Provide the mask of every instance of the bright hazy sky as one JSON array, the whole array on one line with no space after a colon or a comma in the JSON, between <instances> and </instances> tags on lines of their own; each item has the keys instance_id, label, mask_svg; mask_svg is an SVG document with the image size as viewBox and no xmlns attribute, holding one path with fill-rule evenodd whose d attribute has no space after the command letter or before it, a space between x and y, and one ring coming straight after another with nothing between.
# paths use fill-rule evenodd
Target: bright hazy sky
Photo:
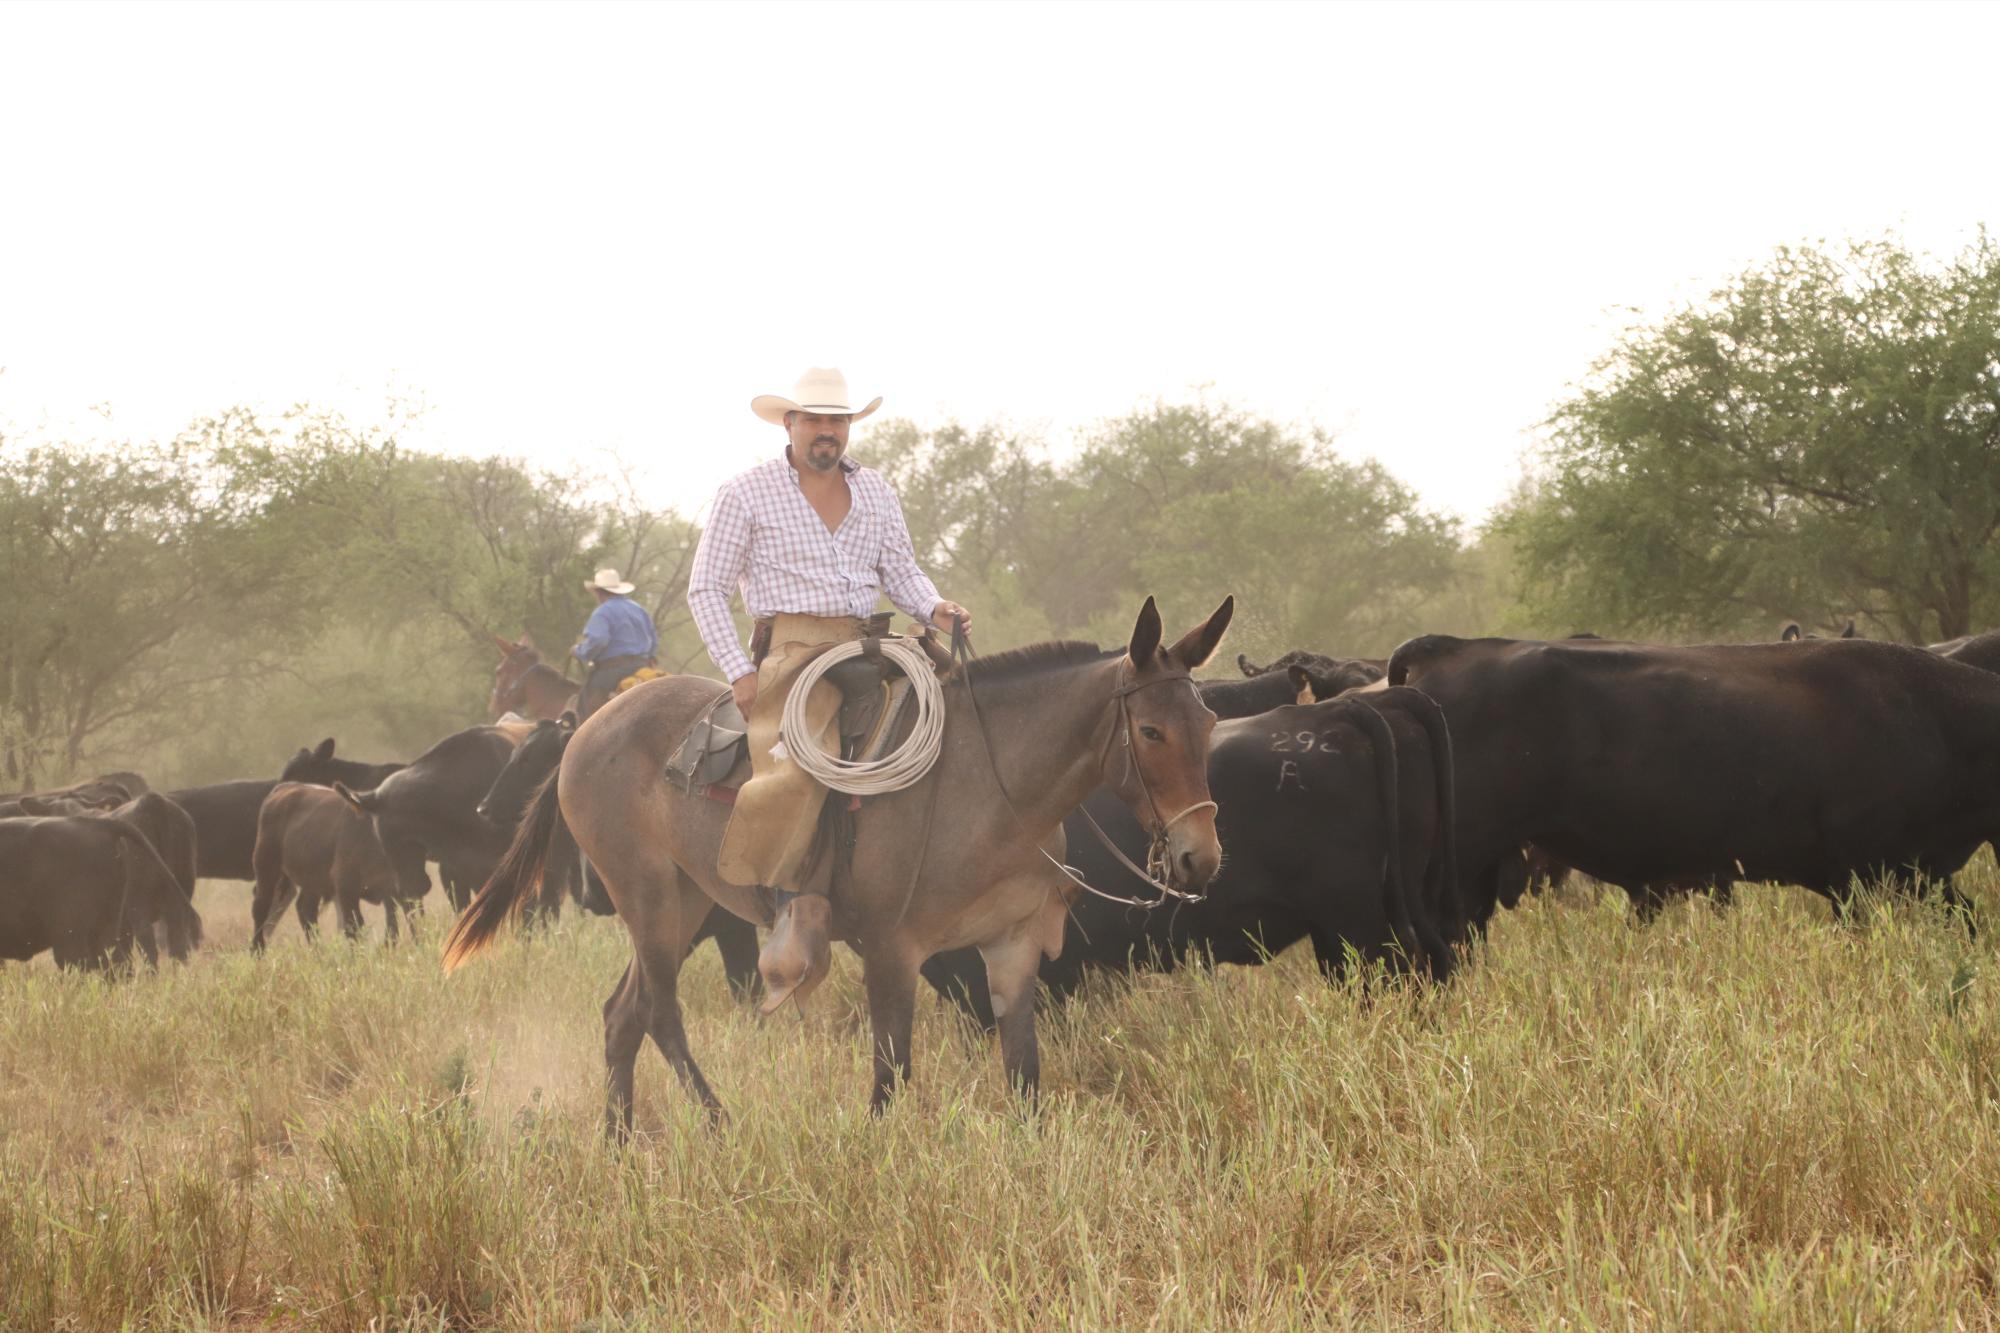
<instances>
[{"instance_id":1,"label":"bright hazy sky","mask_svg":"<svg viewBox=\"0 0 2000 1333\"><path fill-rule=\"evenodd\" d=\"M375 421L392 395L429 405L412 441L441 450L634 467L646 493L688 508L782 443L746 406L754 393L786 391L806 364L841 365L857 393L922 421L1008 419L1057 441L1151 398L1207 391L1260 413L1333 428L1345 453L1377 457L1436 504L1474 517L1505 496L1534 423L1609 343L1630 305L1658 313L1795 241L1896 233L1944 253L1999 216L1995 6L1699 5L412 5L5 5L0 28L0 430L157 437L225 404L323 403Z\"/></svg>"}]
</instances>

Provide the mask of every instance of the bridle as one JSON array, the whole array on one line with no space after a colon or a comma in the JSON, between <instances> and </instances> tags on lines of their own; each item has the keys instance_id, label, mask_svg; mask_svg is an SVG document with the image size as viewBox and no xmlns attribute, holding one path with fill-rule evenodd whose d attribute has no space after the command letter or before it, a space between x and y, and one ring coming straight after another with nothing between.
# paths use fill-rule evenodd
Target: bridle
<instances>
[{"instance_id":1,"label":"bridle","mask_svg":"<svg viewBox=\"0 0 2000 1333\"><path fill-rule=\"evenodd\" d=\"M1197 812L1218 810L1215 800L1199 801L1165 819L1137 758L1129 696L1149 687L1183 681L1194 690L1191 672L1184 668L1138 680L1127 680L1112 693L1118 707L1119 724L1113 728L1098 759L1100 774L1107 768L1112 740L1122 737L1130 773L1136 778L1150 815L1147 863L1144 869L1130 861L1083 806L1076 809L1094 835L1125 869L1157 892L1157 898L1124 897L1097 888L1037 843L1037 850L1072 883L1099 898L1122 905L1152 909L1171 901L1200 903L1206 895L1174 888L1165 878L1171 873L1171 830L1180 821ZM1012 817L1024 833L1030 833L1015 806L1000 773L969 671L960 671L991 772ZM975 655L961 627L954 623L952 634L952 657L961 667Z\"/></svg>"},{"instance_id":2,"label":"bridle","mask_svg":"<svg viewBox=\"0 0 2000 1333\"><path fill-rule=\"evenodd\" d=\"M528 675L541 660L539 654L532 648L521 647L506 655L496 673L496 682L489 700L489 711L498 714L525 704ZM497 679L501 672L507 672L521 655L528 659L516 670L503 689Z\"/></svg>"}]
</instances>

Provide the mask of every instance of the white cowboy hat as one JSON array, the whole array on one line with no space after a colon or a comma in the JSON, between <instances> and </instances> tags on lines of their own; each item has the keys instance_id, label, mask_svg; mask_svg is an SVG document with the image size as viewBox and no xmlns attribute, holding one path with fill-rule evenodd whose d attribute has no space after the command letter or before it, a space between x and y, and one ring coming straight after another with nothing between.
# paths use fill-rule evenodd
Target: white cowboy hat
<instances>
[{"instance_id":1,"label":"white cowboy hat","mask_svg":"<svg viewBox=\"0 0 2000 1333\"><path fill-rule=\"evenodd\" d=\"M619 571L614 568L605 568L597 571L594 579L585 582L586 589L602 590L617 595L626 595L634 591L635 585L621 580Z\"/></svg>"},{"instance_id":2,"label":"white cowboy hat","mask_svg":"<svg viewBox=\"0 0 2000 1333\"><path fill-rule=\"evenodd\" d=\"M860 408L853 406L844 375L838 368L809 368L799 378L789 398L777 395L761 395L752 399L751 408L757 416L774 424L783 424L786 412L799 411L827 415L846 415L852 420L860 420L876 410L882 402L880 395Z\"/></svg>"}]
</instances>

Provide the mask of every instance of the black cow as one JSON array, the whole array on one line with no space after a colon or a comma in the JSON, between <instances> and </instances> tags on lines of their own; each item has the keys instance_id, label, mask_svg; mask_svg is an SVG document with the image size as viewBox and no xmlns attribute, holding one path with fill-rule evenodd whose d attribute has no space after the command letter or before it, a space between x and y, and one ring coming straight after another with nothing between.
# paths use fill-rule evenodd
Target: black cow
<instances>
[{"instance_id":1,"label":"black cow","mask_svg":"<svg viewBox=\"0 0 2000 1333\"><path fill-rule=\"evenodd\" d=\"M381 841L397 870L402 887L398 895L408 901L422 896L429 886L421 862L437 861L453 908L461 911L469 897L489 876L506 849L511 832L479 817L477 807L513 754L518 728L477 725L442 739L409 764L383 779L373 791L355 793L358 804L374 816Z\"/></svg>"},{"instance_id":2,"label":"black cow","mask_svg":"<svg viewBox=\"0 0 2000 1333\"><path fill-rule=\"evenodd\" d=\"M1317 698L1331 697L1348 689L1360 687L1382 679L1386 668L1385 659L1342 659L1295 648L1267 665L1258 666L1241 653L1237 654L1237 664L1243 676L1252 679L1273 675L1283 675L1295 668L1304 668L1313 681Z\"/></svg>"},{"instance_id":3,"label":"black cow","mask_svg":"<svg viewBox=\"0 0 2000 1333\"><path fill-rule=\"evenodd\" d=\"M246 779L168 791L166 797L189 814L196 828L196 873L200 878L255 880L252 862L257 829L257 811L276 784L276 780Z\"/></svg>"},{"instance_id":4,"label":"black cow","mask_svg":"<svg viewBox=\"0 0 2000 1333\"><path fill-rule=\"evenodd\" d=\"M1806 632L1798 622L1794 621L1785 624L1780 630L1779 642L1821 641L1825 636ZM1850 619L1836 638L1844 640L1860 639L1854 620Z\"/></svg>"},{"instance_id":5,"label":"black cow","mask_svg":"<svg viewBox=\"0 0 2000 1333\"><path fill-rule=\"evenodd\" d=\"M1931 646L1928 651L1950 660L1986 671L2000 673L2000 631L1989 631L1983 634L1966 636L1941 644Z\"/></svg>"},{"instance_id":6,"label":"black cow","mask_svg":"<svg viewBox=\"0 0 2000 1333\"><path fill-rule=\"evenodd\" d=\"M97 969L125 958L122 945L164 919L176 934L198 945L202 923L145 837L120 819L89 816L0 818L0 958L24 960L51 949L58 965Z\"/></svg>"},{"instance_id":7,"label":"black cow","mask_svg":"<svg viewBox=\"0 0 2000 1333\"><path fill-rule=\"evenodd\" d=\"M1235 660L1243 677L1255 677L1276 672L1283 672L1295 665L1306 667L1316 674L1329 676L1342 672L1354 673L1360 677L1353 684L1365 684L1382 677L1386 668L1386 659L1344 659L1301 649L1293 649L1266 665L1257 665L1240 652Z\"/></svg>"},{"instance_id":8,"label":"black cow","mask_svg":"<svg viewBox=\"0 0 2000 1333\"><path fill-rule=\"evenodd\" d=\"M578 723L575 713L566 710L559 719L541 719L517 747L477 808L479 816L506 830L510 838L534 794L554 772ZM740 999L754 996L762 987L757 964L759 951L755 926L718 906L712 908L690 946L695 948L703 939L714 938L722 955L729 986ZM564 876L560 889L575 894L579 869L583 886L579 900L585 909L601 916L616 913L600 879L589 868L566 828L559 820L550 855L551 872Z\"/></svg>"},{"instance_id":9,"label":"black cow","mask_svg":"<svg viewBox=\"0 0 2000 1333\"><path fill-rule=\"evenodd\" d=\"M16 817L29 812L24 809L22 801L37 801L61 805L60 813L75 813L90 810L108 810L125 803L145 790L142 778L138 787L131 789L107 776L60 788L29 792L11 793L0 797L0 817Z\"/></svg>"},{"instance_id":10,"label":"black cow","mask_svg":"<svg viewBox=\"0 0 2000 1333\"><path fill-rule=\"evenodd\" d=\"M372 790L391 774L407 766L399 762L371 763L335 757L336 739L328 736L316 747L309 749L302 747L281 771L279 782L299 782L332 788L337 783L357 792Z\"/></svg>"},{"instance_id":11,"label":"black cow","mask_svg":"<svg viewBox=\"0 0 2000 1333\"><path fill-rule=\"evenodd\" d=\"M1043 961L1039 976L1057 998L1068 996L1091 970L1172 969L1191 959L1254 965L1302 939L1310 939L1323 972L1339 976L1349 952L1399 968L1415 963L1438 979L1448 978L1455 964L1447 923L1437 920L1453 903L1451 741L1440 710L1416 690L1381 690L1273 710L1219 723L1210 741L1209 783L1227 859L1201 902L1135 909L1085 893L1073 903L1061 955ZM1065 821L1066 859L1094 886L1122 897L1150 898L1153 892L1104 849L1079 815ZM927 960L923 975L986 1024L993 1021L982 962L976 950L955 950ZM1148 836L1123 801L1100 789L1084 805L1128 859L1143 864ZM1214 682L1201 683L1204 701L1214 699Z\"/></svg>"},{"instance_id":12,"label":"black cow","mask_svg":"<svg viewBox=\"0 0 2000 1333\"><path fill-rule=\"evenodd\" d=\"M139 831L155 850L183 896L192 903L196 879L197 833L191 816L160 793L147 791L114 809L107 810L73 798L55 799L24 797L18 802L22 813L35 816L76 815L119 819ZM162 912L158 921L171 957L178 960L187 958L194 944L186 934L179 914ZM136 940L149 963L157 961L157 947L152 930L139 932ZM120 939L121 950L130 942Z\"/></svg>"},{"instance_id":13,"label":"black cow","mask_svg":"<svg viewBox=\"0 0 2000 1333\"><path fill-rule=\"evenodd\" d=\"M2000 682L1914 648L1865 641L1669 647L1611 642L1544 642L1423 636L1396 649L1388 679L1417 686L1437 700L1450 722L1457 760L1460 911L1475 925L1489 917L1527 842L1644 902L1664 884L1774 880L1798 884L1843 903L1853 876L1948 876L2000 831ZM1947 902L1965 901L1945 884Z\"/></svg>"}]
</instances>

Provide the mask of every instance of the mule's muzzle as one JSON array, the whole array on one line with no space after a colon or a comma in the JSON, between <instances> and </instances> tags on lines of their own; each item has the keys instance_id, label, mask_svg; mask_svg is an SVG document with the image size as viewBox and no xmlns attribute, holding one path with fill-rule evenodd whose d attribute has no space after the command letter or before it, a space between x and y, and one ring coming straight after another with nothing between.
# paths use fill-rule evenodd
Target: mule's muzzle
<instances>
[{"instance_id":1,"label":"mule's muzzle","mask_svg":"<svg viewBox=\"0 0 2000 1333\"><path fill-rule=\"evenodd\" d=\"M1197 847L1182 847L1179 839L1172 839L1172 886L1188 893L1200 893L1222 868L1222 846L1211 834L1206 841L1198 841Z\"/></svg>"},{"instance_id":2,"label":"mule's muzzle","mask_svg":"<svg viewBox=\"0 0 2000 1333\"><path fill-rule=\"evenodd\" d=\"M1222 866L1222 850L1211 813L1184 820L1168 831L1167 869L1172 887L1185 892L1198 893L1206 887Z\"/></svg>"}]
</instances>

